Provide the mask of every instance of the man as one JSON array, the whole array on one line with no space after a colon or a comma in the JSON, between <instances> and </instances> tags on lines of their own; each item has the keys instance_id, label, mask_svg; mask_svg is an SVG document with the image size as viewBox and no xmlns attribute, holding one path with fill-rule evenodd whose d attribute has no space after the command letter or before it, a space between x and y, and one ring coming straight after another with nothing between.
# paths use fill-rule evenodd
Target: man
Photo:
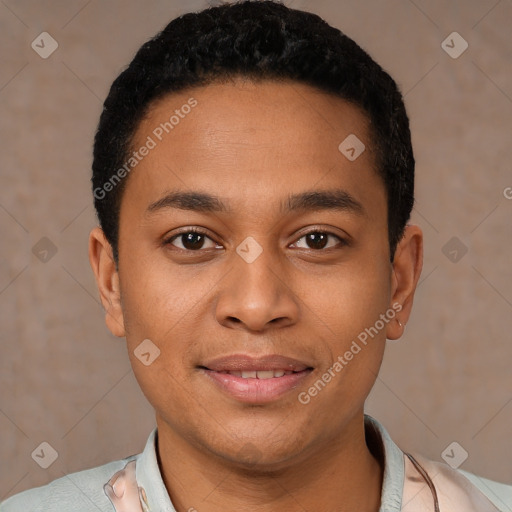
<instances>
[{"instance_id":1,"label":"man","mask_svg":"<svg viewBox=\"0 0 512 512\"><path fill-rule=\"evenodd\" d=\"M422 265L422 231L408 222L414 199L414 162L407 115L395 82L354 42L316 16L267 1L219 6L178 18L141 48L130 65L114 82L104 106L94 144L93 191L100 224L90 235L89 255L111 333L126 338L134 374L155 411L157 424L142 454L74 474L5 501L2 511L202 511L431 511L455 512L510 510L512 488L402 452L376 420L364 415L364 403L377 377L387 339L399 339L408 320Z\"/></svg>"}]
</instances>

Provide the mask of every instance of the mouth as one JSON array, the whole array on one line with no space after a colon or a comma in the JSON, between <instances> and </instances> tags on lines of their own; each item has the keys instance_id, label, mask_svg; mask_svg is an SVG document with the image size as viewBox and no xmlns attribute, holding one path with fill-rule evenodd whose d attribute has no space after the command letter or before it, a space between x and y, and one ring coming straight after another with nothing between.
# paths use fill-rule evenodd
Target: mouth
<instances>
[{"instance_id":1,"label":"mouth","mask_svg":"<svg viewBox=\"0 0 512 512\"><path fill-rule=\"evenodd\" d=\"M314 369L311 365L293 358L277 355L254 356L235 354L210 361L197 367L218 390L241 402L256 404L268 403L282 397L287 393L301 385Z\"/></svg>"},{"instance_id":2,"label":"mouth","mask_svg":"<svg viewBox=\"0 0 512 512\"><path fill-rule=\"evenodd\" d=\"M248 370L234 371L230 371L224 370L217 373L222 373L232 375L236 377L240 377L246 379L252 378L253 379L255 378L264 380L272 378L279 378L285 375L289 375L293 373L299 373L285 370L256 370L252 371Z\"/></svg>"}]
</instances>

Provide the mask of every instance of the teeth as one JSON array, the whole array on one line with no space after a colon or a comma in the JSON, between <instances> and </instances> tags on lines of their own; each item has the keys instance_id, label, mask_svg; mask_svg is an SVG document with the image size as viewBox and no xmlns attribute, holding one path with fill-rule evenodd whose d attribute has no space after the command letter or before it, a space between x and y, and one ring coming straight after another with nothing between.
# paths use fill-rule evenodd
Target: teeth
<instances>
[{"instance_id":1,"label":"teeth","mask_svg":"<svg viewBox=\"0 0 512 512\"><path fill-rule=\"evenodd\" d=\"M246 378L268 379L272 378L281 377L285 375L289 375L293 373L293 371L275 370L263 370L259 371L223 371L222 373L230 374L237 377Z\"/></svg>"},{"instance_id":2,"label":"teeth","mask_svg":"<svg viewBox=\"0 0 512 512\"><path fill-rule=\"evenodd\" d=\"M257 371L256 374L257 378L260 379L266 379L273 378L274 376L274 371L270 370L271 371Z\"/></svg>"}]
</instances>

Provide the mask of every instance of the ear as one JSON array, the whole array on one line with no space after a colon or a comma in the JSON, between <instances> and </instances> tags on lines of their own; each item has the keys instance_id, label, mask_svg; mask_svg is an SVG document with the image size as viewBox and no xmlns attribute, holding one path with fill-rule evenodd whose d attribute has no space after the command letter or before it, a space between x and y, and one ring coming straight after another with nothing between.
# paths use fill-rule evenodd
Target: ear
<instances>
[{"instance_id":1,"label":"ear","mask_svg":"<svg viewBox=\"0 0 512 512\"><path fill-rule=\"evenodd\" d=\"M102 229L96 226L91 232L89 238L89 260L94 273L102 304L106 312L105 322L107 326L113 335L124 338L125 334L124 320L121 304L119 281L119 277L113 257L113 252L110 244L107 240Z\"/></svg>"},{"instance_id":2,"label":"ear","mask_svg":"<svg viewBox=\"0 0 512 512\"><path fill-rule=\"evenodd\" d=\"M420 228L415 225L407 225L404 231L404 234L397 246L392 266L391 287L391 299L390 308L396 311L395 320L389 323L386 330L386 337L391 340L395 340L401 337L411 312L414 296L423 265L423 234Z\"/></svg>"}]
</instances>

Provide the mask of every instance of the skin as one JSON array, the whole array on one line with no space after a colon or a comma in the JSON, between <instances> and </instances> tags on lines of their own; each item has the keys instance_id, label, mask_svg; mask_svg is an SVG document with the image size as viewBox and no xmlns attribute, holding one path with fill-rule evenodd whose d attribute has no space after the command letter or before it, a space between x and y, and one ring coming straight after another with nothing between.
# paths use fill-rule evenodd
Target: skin
<instances>
[{"instance_id":1,"label":"skin","mask_svg":"<svg viewBox=\"0 0 512 512\"><path fill-rule=\"evenodd\" d=\"M158 455L164 481L177 511L186 511L193 507L200 511L378 511L383 469L366 444L363 420L363 405L377 377L387 339L399 339L408 320L422 265L422 232L418 226L408 225L391 264L388 239L386 193L382 179L377 175L366 116L355 106L306 85L293 82L252 82L239 79L167 96L154 104L136 132L133 147L140 147L156 127L193 96L199 104L137 166L128 179L121 204L118 270L112 259L112 250L99 227L91 231L89 254L111 333L126 339L135 377L155 410L158 429ZM235 400L216 387L198 368L205 360L230 354L279 354L308 362L314 369L300 386L268 404L248 404ZM306 405L299 402L298 394L313 385L361 333L397 302L403 309ZM278 206L290 195L312 190L326 191L344 189L364 207L363 215L349 210L322 209L282 212ZM217 196L229 205L231 212L200 212L168 207L148 214L147 207L171 191L202 191ZM337 145L352 133L365 143L366 149L353 163L341 154ZM162 351L149 367L135 358L134 351L143 339L149 339ZM258 258L249 264L236 253L237 246L250 235L263 249ZM182 237L168 238L195 226L205 231L204 245L186 245ZM324 248L304 237L307 232L331 233Z\"/></svg>"}]
</instances>

